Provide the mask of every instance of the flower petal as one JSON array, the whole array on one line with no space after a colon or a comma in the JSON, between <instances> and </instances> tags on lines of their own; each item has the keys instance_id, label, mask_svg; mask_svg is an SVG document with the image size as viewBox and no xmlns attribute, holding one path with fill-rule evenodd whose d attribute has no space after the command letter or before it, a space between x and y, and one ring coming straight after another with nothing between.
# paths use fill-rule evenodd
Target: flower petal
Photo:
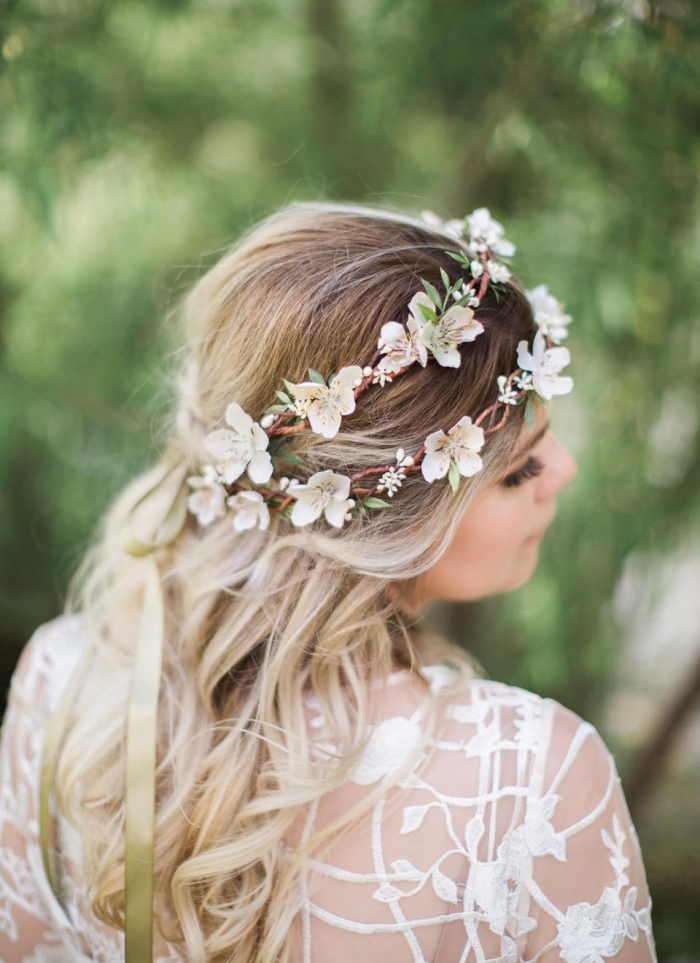
<instances>
[{"instance_id":1,"label":"flower petal","mask_svg":"<svg viewBox=\"0 0 700 963\"><path fill-rule=\"evenodd\" d=\"M511 257L515 254L516 249L514 244L506 239L502 239L495 244L492 249L497 255Z\"/></svg>"},{"instance_id":2,"label":"flower petal","mask_svg":"<svg viewBox=\"0 0 700 963\"><path fill-rule=\"evenodd\" d=\"M405 340L405 329L400 323L393 321L384 324L381 329L381 339L388 345L392 345Z\"/></svg>"},{"instance_id":3,"label":"flower petal","mask_svg":"<svg viewBox=\"0 0 700 963\"><path fill-rule=\"evenodd\" d=\"M561 395L570 393L573 388L573 378L566 376L558 377L550 383L550 389L551 395Z\"/></svg>"},{"instance_id":4,"label":"flower petal","mask_svg":"<svg viewBox=\"0 0 700 963\"><path fill-rule=\"evenodd\" d=\"M449 440L447 434L441 430L437 430L437 431L430 433L425 440L424 444L428 453L434 453L441 450Z\"/></svg>"},{"instance_id":5,"label":"flower petal","mask_svg":"<svg viewBox=\"0 0 700 963\"><path fill-rule=\"evenodd\" d=\"M524 340L517 345L517 359L519 367L524 370L530 371L534 371L535 367L535 360L529 349L528 341Z\"/></svg>"},{"instance_id":6,"label":"flower petal","mask_svg":"<svg viewBox=\"0 0 700 963\"><path fill-rule=\"evenodd\" d=\"M408 307L411 315L418 324L422 327L428 323L428 318L421 310L424 306L435 312L435 306L425 291L419 291L413 297L410 302Z\"/></svg>"},{"instance_id":7,"label":"flower petal","mask_svg":"<svg viewBox=\"0 0 700 963\"><path fill-rule=\"evenodd\" d=\"M447 350L438 342L434 342L429 345L430 350L435 358L441 366L446 367L456 368L460 367L461 361L461 356L456 346L450 346Z\"/></svg>"},{"instance_id":8,"label":"flower petal","mask_svg":"<svg viewBox=\"0 0 700 963\"><path fill-rule=\"evenodd\" d=\"M228 405L225 415L225 421L239 434L245 437L250 435L253 422L252 417L245 412L239 404L233 402Z\"/></svg>"},{"instance_id":9,"label":"flower petal","mask_svg":"<svg viewBox=\"0 0 700 963\"><path fill-rule=\"evenodd\" d=\"M452 322L458 325L460 329L468 329L474 317L474 312L472 308L465 306L453 305L441 316L441 321L444 323ZM483 330L483 328L478 322L476 322L480 329ZM473 337L468 339L473 341Z\"/></svg>"},{"instance_id":10,"label":"flower petal","mask_svg":"<svg viewBox=\"0 0 700 963\"><path fill-rule=\"evenodd\" d=\"M204 444L208 451L220 462L224 462L235 448L241 446L241 437L228 429L216 429L208 434L204 440Z\"/></svg>"},{"instance_id":11,"label":"flower petal","mask_svg":"<svg viewBox=\"0 0 700 963\"><path fill-rule=\"evenodd\" d=\"M252 427L252 438L255 449L259 451L263 451L266 450L269 444L269 437L262 427L257 423L253 422Z\"/></svg>"},{"instance_id":12,"label":"flower petal","mask_svg":"<svg viewBox=\"0 0 700 963\"><path fill-rule=\"evenodd\" d=\"M347 476L332 472L333 492L333 499L337 501L346 500L349 496L351 483L351 479Z\"/></svg>"},{"instance_id":13,"label":"flower petal","mask_svg":"<svg viewBox=\"0 0 700 963\"><path fill-rule=\"evenodd\" d=\"M381 358L377 366L380 370L385 371L391 374L396 374L404 366L390 355L386 355Z\"/></svg>"},{"instance_id":14,"label":"flower petal","mask_svg":"<svg viewBox=\"0 0 700 963\"><path fill-rule=\"evenodd\" d=\"M570 351L565 347L555 347L548 350L546 355L548 369L550 366L558 371L560 371L570 364Z\"/></svg>"},{"instance_id":15,"label":"flower petal","mask_svg":"<svg viewBox=\"0 0 700 963\"><path fill-rule=\"evenodd\" d=\"M308 411L307 416L313 431L329 439L335 437L339 430L341 425L341 413L333 406L328 405L323 402L313 402Z\"/></svg>"},{"instance_id":16,"label":"flower petal","mask_svg":"<svg viewBox=\"0 0 700 963\"><path fill-rule=\"evenodd\" d=\"M469 448L460 448L455 452L454 457L459 469L461 475L465 477L469 477L481 471L483 464L481 457L476 452Z\"/></svg>"},{"instance_id":17,"label":"flower petal","mask_svg":"<svg viewBox=\"0 0 700 963\"><path fill-rule=\"evenodd\" d=\"M340 387L346 390L354 388L357 381L362 379L362 367L355 365L340 368L340 370L331 381L331 388Z\"/></svg>"},{"instance_id":18,"label":"flower petal","mask_svg":"<svg viewBox=\"0 0 700 963\"><path fill-rule=\"evenodd\" d=\"M329 392L327 387L313 382L303 382L292 386L295 399L302 400L311 400L324 399L328 397Z\"/></svg>"},{"instance_id":19,"label":"flower petal","mask_svg":"<svg viewBox=\"0 0 700 963\"><path fill-rule=\"evenodd\" d=\"M292 509L291 520L294 525L299 526L303 526L311 523L320 517L322 510L315 497L302 488L306 489L306 486L297 486L293 491L296 501Z\"/></svg>"},{"instance_id":20,"label":"flower petal","mask_svg":"<svg viewBox=\"0 0 700 963\"><path fill-rule=\"evenodd\" d=\"M350 507L347 500L338 501L332 500L326 507L324 512L326 520L332 525L337 528L342 528L344 524L346 514Z\"/></svg>"},{"instance_id":21,"label":"flower petal","mask_svg":"<svg viewBox=\"0 0 700 963\"><path fill-rule=\"evenodd\" d=\"M258 484L262 484L268 481L271 477L273 473L273 466L270 455L267 451L256 451L253 455L247 467L247 472L252 481Z\"/></svg>"},{"instance_id":22,"label":"flower petal","mask_svg":"<svg viewBox=\"0 0 700 963\"><path fill-rule=\"evenodd\" d=\"M305 487L309 489L320 488L332 482L334 473L331 469L327 469L315 473L310 476Z\"/></svg>"},{"instance_id":23,"label":"flower petal","mask_svg":"<svg viewBox=\"0 0 700 963\"><path fill-rule=\"evenodd\" d=\"M473 424L469 416L463 416L451 430L453 433L456 428L460 445L478 452L483 447L485 439L484 432L482 428Z\"/></svg>"},{"instance_id":24,"label":"flower petal","mask_svg":"<svg viewBox=\"0 0 700 963\"><path fill-rule=\"evenodd\" d=\"M431 482L447 475L451 459L448 453L443 448L436 451L427 450L421 463L421 471L426 481Z\"/></svg>"}]
</instances>

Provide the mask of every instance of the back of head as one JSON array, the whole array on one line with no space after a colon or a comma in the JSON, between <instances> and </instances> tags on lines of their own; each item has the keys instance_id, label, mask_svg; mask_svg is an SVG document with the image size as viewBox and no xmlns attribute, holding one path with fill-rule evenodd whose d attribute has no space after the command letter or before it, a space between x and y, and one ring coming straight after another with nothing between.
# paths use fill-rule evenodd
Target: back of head
<instances>
[{"instance_id":1,"label":"back of head","mask_svg":"<svg viewBox=\"0 0 700 963\"><path fill-rule=\"evenodd\" d=\"M284 856L284 836L303 808L345 778L363 742L368 710L367 679L399 665L420 665L423 652L414 621L385 589L398 580L409 596L414 578L434 563L446 548L470 500L504 474L518 444L524 418L521 406L483 447L484 469L453 492L445 480L428 485L419 472L408 476L388 509L359 515L341 529L318 523L300 529L276 515L267 529L236 530L225 517L203 528L192 515L176 540L156 553L166 593L166 640L159 724L156 842L156 901L160 930L193 961L284 959L289 920L296 910L295 869ZM454 281L461 270L448 253L463 250L460 241L416 219L352 205L296 204L280 211L248 232L196 285L184 304L185 359L178 373L171 442L192 468L211 459L204 442L233 400L258 421L285 381L303 382L310 367L327 377L345 366L370 364L383 324L405 321L407 306L425 280L439 288L442 270ZM100 651L74 715L58 768L59 801L67 813L79 811L86 870L98 916L115 926L123 925L124 728L113 721L124 717L143 587L139 561L126 556L116 540L122 521L152 477L150 472L129 485L108 512L102 536L79 572L69 604L81 610ZM290 436L290 474L302 482L325 468L348 476L394 461L397 449L418 450L430 433L479 414L495 402L497 376L513 371L517 345L535 334L532 310L518 282L512 278L499 292L487 288L477 312L485 333L462 348L459 368L414 365L399 378L359 394L356 410L332 439L304 430ZM342 753L336 766L314 768L302 701L308 690L319 699Z\"/></svg>"}]
</instances>

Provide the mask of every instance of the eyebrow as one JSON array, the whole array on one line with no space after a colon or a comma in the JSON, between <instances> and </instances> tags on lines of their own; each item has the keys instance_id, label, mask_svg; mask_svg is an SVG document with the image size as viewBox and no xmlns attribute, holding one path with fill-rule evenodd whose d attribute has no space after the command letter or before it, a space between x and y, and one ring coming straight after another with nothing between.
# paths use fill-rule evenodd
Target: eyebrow
<instances>
[{"instance_id":1,"label":"eyebrow","mask_svg":"<svg viewBox=\"0 0 700 963\"><path fill-rule=\"evenodd\" d=\"M524 447L518 450L514 456L515 461L531 451L534 446L541 440L550 428L550 423L549 420L537 430L531 437L529 437Z\"/></svg>"}]
</instances>

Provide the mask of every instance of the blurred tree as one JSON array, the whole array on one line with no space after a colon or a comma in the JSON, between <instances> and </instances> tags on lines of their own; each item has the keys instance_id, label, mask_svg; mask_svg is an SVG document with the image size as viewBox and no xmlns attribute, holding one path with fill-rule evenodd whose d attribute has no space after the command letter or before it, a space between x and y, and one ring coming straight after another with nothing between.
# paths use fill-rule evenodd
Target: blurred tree
<instances>
[{"instance_id":1,"label":"blurred tree","mask_svg":"<svg viewBox=\"0 0 700 963\"><path fill-rule=\"evenodd\" d=\"M111 0L8 0L0 16L0 208L0 642L5 678L30 630L59 610L64 586L110 497L149 460L166 397L159 382L176 345L170 307L231 236L290 198L343 197L456 215L487 204L519 247L515 268L528 287L545 280L577 320L571 337L577 392L554 409L555 426L580 460L580 479L563 497L560 522L547 538L540 568L530 584L515 594L445 611L442 616L492 675L554 696L594 720L616 676L618 636L610 602L624 562L632 553L658 553L696 538L700 519L698 437L700 364L698 182L700 163L700 13L688 0L505 0L489 5L470 0ZM679 880L665 887L660 857L649 865L657 911L668 922L673 902L697 906L697 896L678 897ZM669 953L700 946L700 931L687 915L662 929Z\"/></svg>"}]
</instances>

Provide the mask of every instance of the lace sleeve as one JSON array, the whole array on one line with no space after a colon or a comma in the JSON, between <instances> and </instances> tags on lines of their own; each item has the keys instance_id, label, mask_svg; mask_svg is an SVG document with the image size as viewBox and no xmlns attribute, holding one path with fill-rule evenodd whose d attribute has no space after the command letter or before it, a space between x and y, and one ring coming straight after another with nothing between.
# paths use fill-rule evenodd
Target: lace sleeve
<instances>
[{"instance_id":1,"label":"lace sleeve","mask_svg":"<svg viewBox=\"0 0 700 963\"><path fill-rule=\"evenodd\" d=\"M535 922L528 939L524 960L540 963L600 963L614 958L615 963L652 963L656 960L650 917L651 906L640 849L613 760L595 729L556 703L550 719L552 727L546 759L537 760L529 789L524 829L531 858L531 871L525 878L530 898L530 916Z\"/></svg>"},{"instance_id":2,"label":"lace sleeve","mask_svg":"<svg viewBox=\"0 0 700 963\"><path fill-rule=\"evenodd\" d=\"M75 668L81 651L74 617L62 617L39 627L26 645L12 679L7 709L0 734L0 960L16 963L63 963L67 958L78 963L89 960L72 921L55 897L45 874L39 838L38 789L47 720L55 708L65 685Z\"/></svg>"},{"instance_id":3,"label":"lace sleeve","mask_svg":"<svg viewBox=\"0 0 700 963\"><path fill-rule=\"evenodd\" d=\"M45 629L39 629L26 646L12 680L7 709L0 737L0 959L22 962L38 959L53 959L50 951L59 952L62 942L46 908L46 894L42 894L38 881L44 877L38 834L38 817L35 784L38 774L43 743L44 721L41 717L41 650Z\"/></svg>"}]
</instances>

